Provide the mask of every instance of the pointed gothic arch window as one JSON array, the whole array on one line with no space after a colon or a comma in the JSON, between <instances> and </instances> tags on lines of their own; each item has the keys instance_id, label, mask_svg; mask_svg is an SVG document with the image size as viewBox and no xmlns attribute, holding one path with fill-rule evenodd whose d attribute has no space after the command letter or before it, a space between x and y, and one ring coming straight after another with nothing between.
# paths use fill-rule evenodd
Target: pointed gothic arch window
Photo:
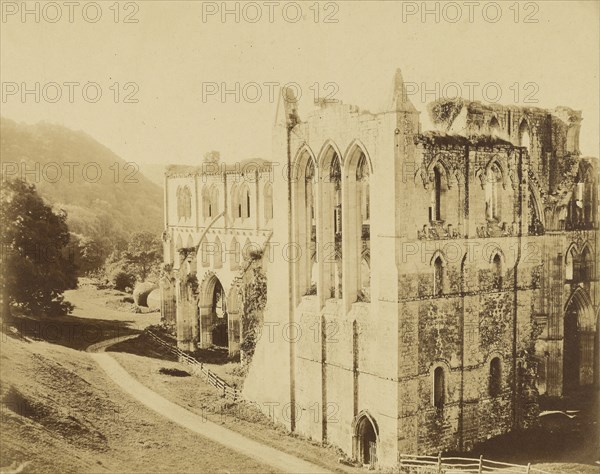
<instances>
[{"instance_id":1,"label":"pointed gothic arch window","mask_svg":"<svg viewBox=\"0 0 600 474\"><path fill-rule=\"evenodd\" d=\"M245 183L239 187L239 214L242 219L249 218L251 213L250 208L251 201L250 200L250 192L248 187Z\"/></svg>"},{"instance_id":2,"label":"pointed gothic arch window","mask_svg":"<svg viewBox=\"0 0 600 474\"><path fill-rule=\"evenodd\" d=\"M485 197L486 219L496 221L500 221L501 217L501 198L499 194L501 192L502 180L502 172L496 163L494 163L486 170L485 183Z\"/></svg>"},{"instance_id":3,"label":"pointed gothic arch window","mask_svg":"<svg viewBox=\"0 0 600 474\"><path fill-rule=\"evenodd\" d=\"M575 248L572 246L567 252L565 259L565 279L568 281L572 281L575 276L575 265L576 255Z\"/></svg>"},{"instance_id":4,"label":"pointed gothic arch window","mask_svg":"<svg viewBox=\"0 0 600 474\"><path fill-rule=\"evenodd\" d=\"M496 117L492 117L489 124L489 131L491 136L494 137L498 137L500 133L500 125Z\"/></svg>"},{"instance_id":5,"label":"pointed gothic arch window","mask_svg":"<svg viewBox=\"0 0 600 474\"><path fill-rule=\"evenodd\" d=\"M527 152L531 153L531 142L529 129L527 121L523 119L520 124L518 132L519 146L527 148Z\"/></svg>"},{"instance_id":6,"label":"pointed gothic arch window","mask_svg":"<svg viewBox=\"0 0 600 474\"><path fill-rule=\"evenodd\" d=\"M580 268L580 281L585 283L589 283L593 279L594 275L593 268L593 264L594 264L589 247L585 245L581 253Z\"/></svg>"}]
</instances>

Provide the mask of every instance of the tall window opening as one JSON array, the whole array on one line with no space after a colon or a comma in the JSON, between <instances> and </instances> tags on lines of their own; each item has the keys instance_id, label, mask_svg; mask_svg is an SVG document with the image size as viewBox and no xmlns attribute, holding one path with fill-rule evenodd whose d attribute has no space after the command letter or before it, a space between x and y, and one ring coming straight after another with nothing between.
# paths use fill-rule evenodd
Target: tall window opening
<instances>
[{"instance_id":1,"label":"tall window opening","mask_svg":"<svg viewBox=\"0 0 600 474\"><path fill-rule=\"evenodd\" d=\"M491 360L490 364L489 373L489 385L488 389L490 397L494 397L499 395L501 391L501 363L500 358L496 357Z\"/></svg>"},{"instance_id":2,"label":"tall window opening","mask_svg":"<svg viewBox=\"0 0 600 474\"><path fill-rule=\"evenodd\" d=\"M498 137L500 133L500 126L498 121L496 117L494 117L490 120L489 127L490 135L493 137Z\"/></svg>"},{"instance_id":3,"label":"tall window opening","mask_svg":"<svg viewBox=\"0 0 600 474\"><path fill-rule=\"evenodd\" d=\"M239 214L238 190L238 188L236 184L234 184L231 189L231 215L233 219L240 217Z\"/></svg>"},{"instance_id":4,"label":"tall window opening","mask_svg":"<svg viewBox=\"0 0 600 474\"><path fill-rule=\"evenodd\" d=\"M502 185L502 173L495 163L486 171L485 188L486 219L490 220L499 221L501 217L501 200L499 196L500 188Z\"/></svg>"},{"instance_id":5,"label":"tall window opening","mask_svg":"<svg viewBox=\"0 0 600 474\"><path fill-rule=\"evenodd\" d=\"M436 166L433 171L434 175L433 184L433 188L431 196L430 217L431 221L442 221L442 175L438 167Z\"/></svg>"},{"instance_id":6,"label":"tall window opening","mask_svg":"<svg viewBox=\"0 0 600 474\"><path fill-rule=\"evenodd\" d=\"M438 256L434 262L434 296L440 296L443 294L444 278L444 268L442 259Z\"/></svg>"},{"instance_id":7,"label":"tall window opening","mask_svg":"<svg viewBox=\"0 0 600 474\"><path fill-rule=\"evenodd\" d=\"M565 280L569 281L573 280L575 276L575 263L576 255L575 250L572 246L567 252L565 259Z\"/></svg>"},{"instance_id":8,"label":"tall window opening","mask_svg":"<svg viewBox=\"0 0 600 474\"><path fill-rule=\"evenodd\" d=\"M333 198L332 202L333 208L333 220L335 256L335 262L333 270L333 286L331 289L331 296L335 298L342 298L342 256L342 203L341 166L339 158L336 154L331 161L329 172L330 187L332 185Z\"/></svg>"},{"instance_id":9,"label":"tall window opening","mask_svg":"<svg viewBox=\"0 0 600 474\"><path fill-rule=\"evenodd\" d=\"M502 289L503 277L502 261L499 254L496 254L493 259L492 264L493 268L494 288L498 290Z\"/></svg>"},{"instance_id":10,"label":"tall window opening","mask_svg":"<svg viewBox=\"0 0 600 474\"><path fill-rule=\"evenodd\" d=\"M239 206L241 210L239 215L244 219L249 218L251 213L250 202L250 193L247 185L243 184L240 188L239 202Z\"/></svg>"},{"instance_id":11,"label":"tall window opening","mask_svg":"<svg viewBox=\"0 0 600 474\"><path fill-rule=\"evenodd\" d=\"M364 153L361 152L357 165L356 172L356 190L358 194L357 204L358 210L358 220L360 224L360 234L357 238L357 249L358 255L357 261L360 262L360 268L356 269L359 277L358 294L358 301L370 302L370 264L369 260L370 256L370 168L368 160Z\"/></svg>"},{"instance_id":12,"label":"tall window opening","mask_svg":"<svg viewBox=\"0 0 600 474\"><path fill-rule=\"evenodd\" d=\"M316 172L313 160L309 159L306 165L304 180L304 201L306 213L305 215L306 219L305 225L306 225L307 254L311 255L311 260L306 264L311 266L309 270L307 267L306 271L309 281L307 292L309 294L316 294L318 283L318 270L317 261L318 257L317 246L316 211Z\"/></svg>"},{"instance_id":13,"label":"tall window opening","mask_svg":"<svg viewBox=\"0 0 600 474\"><path fill-rule=\"evenodd\" d=\"M436 408L443 408L445 401L445 375L443 367L437 367L434 371L433 396L433 403Z\"/></svg>"}]
</instances>

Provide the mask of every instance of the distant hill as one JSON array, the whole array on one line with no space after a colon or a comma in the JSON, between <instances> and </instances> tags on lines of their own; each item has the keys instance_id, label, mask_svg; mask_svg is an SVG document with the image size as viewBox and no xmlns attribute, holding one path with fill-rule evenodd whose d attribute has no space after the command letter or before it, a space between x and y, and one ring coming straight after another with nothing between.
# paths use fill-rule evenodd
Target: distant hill
<instances>
[{"instance_id":1,"label":"distant hill","mask_svg":"<svg viewBox=\"0 0 600 474\"><path fill-rule=\"evenodd\" d=\"M41 195L56 207L67 211L70 230L77 234L96 239L108 239L114 243L134 232L147 231L158 234L163 229L163 195L160 187L146 178L140 171L128 166L119 156L84 132L71 130L63 126L41 122L34 125L19 123L6 118L0 118L0 152L3 173L7 176L23 175L21 168L27 171L25 178L35 184ZM15 166L20 169L14 174Z\"/></svg>"}]
</instances>

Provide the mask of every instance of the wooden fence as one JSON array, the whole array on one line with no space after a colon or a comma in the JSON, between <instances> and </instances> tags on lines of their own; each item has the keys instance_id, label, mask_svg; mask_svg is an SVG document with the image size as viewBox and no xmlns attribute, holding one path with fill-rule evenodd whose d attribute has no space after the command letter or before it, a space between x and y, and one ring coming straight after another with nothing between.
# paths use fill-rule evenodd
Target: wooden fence
<instances>
[{"instance_id":1,"label":"wooden fence","mask_svg":"<svg viewBox=\"0 0 600 474\"><path fill-rule=\"evenodd\" d=\"M411 474L424 473L438 473L449 474L476 473L478 474L499 472L509 474L551 474L536 468L532 468L530 464L526 465L520 465L487 460L482 457L478 459L472 458L450 457L443 458L441 455L435 456L421 456L401 454L399 458L399 464L403 471Z\"/></svg>"},{"instance_id":2,"label":"wooden fence","mask_svg":"<svg viewBox=\"0 0 600 474\"><path fill-rule=\"evenodd\" d=\"M239 391L233 387L230 386L216 374L205 367L203 363L200 362L163 339L148 329L147 332L153 340L177 356L179 361L188 365L193 373L200 376L206 381L222 392L223 396L236 401L241 399L241 395Z\"/></svg>"}]
</instances>

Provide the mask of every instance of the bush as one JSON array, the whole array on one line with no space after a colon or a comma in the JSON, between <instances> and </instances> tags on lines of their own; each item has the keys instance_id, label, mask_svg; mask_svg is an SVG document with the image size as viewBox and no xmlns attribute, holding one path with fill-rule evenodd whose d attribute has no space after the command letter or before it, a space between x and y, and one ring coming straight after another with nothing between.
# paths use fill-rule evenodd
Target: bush
<instances>
[{"instance_id":1,"label":"bush","mask_svg":"<svg viewBox=\"0 0 600 474\"><path fill-rule=\"evenodd\" d=\"M127 291L128 287L130 289L134 287L135 281L135 276L123 270L115 272L112 278L112 283L115 289L122 291Z\"/></svg>"}]
</instances>

